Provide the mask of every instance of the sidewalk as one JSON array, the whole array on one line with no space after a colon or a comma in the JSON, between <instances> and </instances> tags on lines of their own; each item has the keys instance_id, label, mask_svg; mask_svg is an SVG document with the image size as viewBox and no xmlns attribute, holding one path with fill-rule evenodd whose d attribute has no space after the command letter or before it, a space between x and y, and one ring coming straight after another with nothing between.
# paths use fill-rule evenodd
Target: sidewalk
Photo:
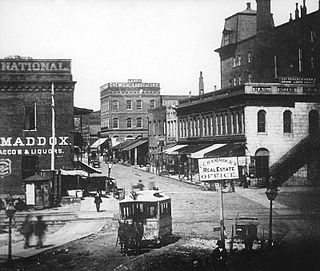
<instances>
[{"instance_id":1,"label":"sidewalk","mask_svg":"<svg viewBox=\"0 0 320 271\"><path fill-rule=\"evenodd\" d=\"M40 213L43 214L43 219L50 218L54 214L55 222L59 223L61 218L63 224L57 230L51 229L44 240L44 247L40 249L36 249L35 246L36 241L35 238L31 238L30 242L31 246L29 249L24 249L23 246L24 242L21 235L15 231L18 230L14 228L12 238L12 260L30 257L45 251L65 244L70 242L90 235L100 231L114 216L114 214L118 212L118 201L111 196L107 198L102 198L103 201L101 205L100 212L97 212L95 208L94 199L90 197L81 200L81 204L76 209L72 206L41 210ZM0 250L0 264L7 261L8 249L8 244L3 245L3 241ZM8 233L3 233L0 240L8 240ZM34 215L39 214L39 211L33 211L24 213ZM69 214L69 220L67 222L65 216ZM49 227L58 227L53 224ZM63 214L63 216L59 217L59 213Z\"/></svg>"}]
</instances>

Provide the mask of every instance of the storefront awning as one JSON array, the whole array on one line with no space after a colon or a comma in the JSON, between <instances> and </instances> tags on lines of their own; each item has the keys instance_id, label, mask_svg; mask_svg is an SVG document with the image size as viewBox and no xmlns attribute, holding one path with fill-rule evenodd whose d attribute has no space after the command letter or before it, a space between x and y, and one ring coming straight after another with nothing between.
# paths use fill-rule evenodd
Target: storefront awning
<instances>
[{"instance_id":1,"label":"storefront awning","mask_svg":"<svg viewBox=\"0 0 320 271\"><path fill-rule=\"evenodd\" d=\"M205 143L201 143L197 144L190 144L186 147L182 149L181 149L177 152L181 155L190 155L206 148L212 145L213 144Z\"/></svg>"},{"instance_id":2,"label":"storefront awning","mask_svg":"<svg viewBox=\"0 0 320 271\"><path fill-rule=\"evenodd\" d=\"M96 169L81 161L75 161L75 162L78 166L79 167L85 171L91 174L93 173L97 173L101 174L102 172L98 170L96 170Z\"/></svg>"},{"instance_id":3,"label":"storefront awning","mask_svg":"<svg viewBox=\"0 0 320 271\"><path fill-rule=\"evenodd\" d=\"M90 148L92 149L100 147L100 145L101 145L109 138L100 138L92 144Z\"/></svg>"},{"instance_id":4,"label":"storefront awning","mask_svg":"<svg viewBox=\"0 0 320 271\"><path fill-rule=\"evenodd\" d=\"M189 145L176 145L174 146L169 148L163 151L163 153L171 155L176 154L178 154L177 150L178 152L178 150L187 146Z\"/></svg>"},{"instance_id":5,"label":"storefront awning","mask_svg":"<svg viewBox=\"0 0 320 271\"><path fill-rule=\"evenodd\" d=\"M60 172L61 175L66 176L75 176L88 177L88 172L87 172L83 170L65 170L61 169Z\"/></svg>"},{"instance_id":6,"label":"storefront awning","mask_svg":"<svg viewBox=\"0 0 320 271\"><path fill-rule=\"evenodd\" d=\"M144 144L148 142L148 140L140 140L136 142L124 148L123 147L123 151L129 151Z\"/></svg>"},{"instance_id":7,"label":"storefront awning","mask_svg":"<svg viewBox=\"0 0 320 271\"><path fill-rule=\"evenodd\" d=\"M217 149L213 150L209 152L204 155L205 158L216 157L241 157L245 156L246 152L246 147L244 142L239 142L241 143L229 143Z\"/></svg>"},{"instance_id":8,"label":"storefront awning","mask_svg":"<svg viewBox=\"0 0 320 271\"><path fill-rule=\"evenodd\" d=\"M210 146L200 150L193 153L191 153L191 158L196 158L196 159L200 158L204 158L204 155L212 151L220 148L228 144L214 144Z\"/></svg>"}]
</instances>

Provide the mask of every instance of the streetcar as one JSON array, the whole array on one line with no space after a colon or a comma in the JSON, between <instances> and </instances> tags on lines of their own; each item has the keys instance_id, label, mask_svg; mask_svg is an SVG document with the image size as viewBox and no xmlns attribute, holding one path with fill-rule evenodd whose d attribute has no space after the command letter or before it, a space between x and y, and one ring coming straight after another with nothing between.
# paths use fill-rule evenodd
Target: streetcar
<instances>
[{"instance_id":1,"label":"streetcar","mask_svg":"<svg viewBox=\"0 0 320 271\"><path fill-rule=\"evenodd\" d=\"M163 193L163 191L153 190L143 190L141 191L131 191L131 194L124 199L119 201L119 212L120 216L119 221L118 237L121 249L125 251L129 249L138 249L145 246L155 245L159 246L172 235L171 198Z\"/></svg>"}]
</instances>

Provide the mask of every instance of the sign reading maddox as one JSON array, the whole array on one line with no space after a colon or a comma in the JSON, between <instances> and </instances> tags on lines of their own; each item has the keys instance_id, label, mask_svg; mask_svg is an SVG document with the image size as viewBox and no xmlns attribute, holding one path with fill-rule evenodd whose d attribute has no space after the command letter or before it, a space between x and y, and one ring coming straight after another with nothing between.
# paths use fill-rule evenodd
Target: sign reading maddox
<instances>
[{"instance_id":1,"label":"sign reading maddox","mask_svg":"<svg viewBox=\"0 0 320 271\"><path fill-rule=\"evenodd\" d=\"M239 178L237 157L220 157L216 158L210 158L200 159L198 160L199 166L199 175L200 181L213 181L224 180L237 179Z\"/></svg>"},{"instance_id":2,"label":"sign reading maddox","mask_svg":"<svg viewBox=\"0 0 320 271\"><path fill-rule=\"evenodd\" d=\"M57 73L71 73L71 60L53 60L21 59L2 59L0 62L0 73Z\"/></svg>"}]
</instances>

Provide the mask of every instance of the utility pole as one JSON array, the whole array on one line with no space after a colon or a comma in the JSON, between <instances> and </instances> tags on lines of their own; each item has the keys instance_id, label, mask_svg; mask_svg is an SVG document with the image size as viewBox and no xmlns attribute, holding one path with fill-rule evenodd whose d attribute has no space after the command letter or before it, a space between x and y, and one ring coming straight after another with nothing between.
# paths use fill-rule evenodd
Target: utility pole
<instances>
[{"instance_id":1,"label":"utility pole","mask_svg":"<svg viewBox=\"0 0 320 271\"><path fill-rule=\"evenodd\" d=\"M52 113L52 134L51 157L51 170L54 170L55 168L55 109L54 92L54 84L52 81L51 93L51 97L52 105L51 103Z\"/></svg>"}]
</instances>

